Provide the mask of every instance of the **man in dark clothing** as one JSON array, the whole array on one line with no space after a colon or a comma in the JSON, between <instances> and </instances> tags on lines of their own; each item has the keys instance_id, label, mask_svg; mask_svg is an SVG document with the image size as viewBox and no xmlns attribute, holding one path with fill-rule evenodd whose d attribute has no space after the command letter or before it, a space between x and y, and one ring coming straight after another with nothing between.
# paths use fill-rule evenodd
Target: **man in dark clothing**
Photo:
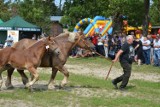
<instances>
[{"instance_id":1,"label":"man in dark clothing","mask_svg":"<svg viewBox=\"0 0 160 107\"><path fill-rule=\"evenodd\" d=\"M134 58L134 49L132 45L133 41L133 37L132 35L128 35L127 37L127 41L123 44L121 48L116 55L114 60L112 60L114 63L118 61L118 59L119 59L121 66L123 69L124 74L119 77L118 77L113 80L112 79L112 83L117 90L118 88L117 83L121 82L122 81L121 85L120 85L119 89L123 91L126 86L127 86L131 73L131 68L132 62Z\"/></svg>"}]
</instances>

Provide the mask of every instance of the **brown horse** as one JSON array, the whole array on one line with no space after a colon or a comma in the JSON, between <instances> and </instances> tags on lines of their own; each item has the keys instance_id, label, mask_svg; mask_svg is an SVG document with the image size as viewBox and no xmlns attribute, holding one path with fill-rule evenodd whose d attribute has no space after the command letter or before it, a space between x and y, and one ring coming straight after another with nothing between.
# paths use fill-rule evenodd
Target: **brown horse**
<instances>
[{"instance_id":1,"label":"brown horse","mask_svg":"<svg viewBox=\"0 0 160 107\"><path fill-rule=\"evenodd\" d=\"M38 80L39 76L39 75L36 70L39 65L40 65L41 61L42 58L47 49L46 48L46 47L51 49L53 52L57 47L54 41L49 37L46 38L41 39L43 40L38 41L34 44L28 48L23 50L19 50L15 48L11 47L9 47L5 48L0 51L0 59L1 57L0 64L0 77L1 81L0 85L2 85L2 78L1 74L4 69L6 66L8 64L15 68L22 70L27 69L33 76L33 80L29 82L29 83L25 86L30 87Z\"/></svg>"},{"instance_id":2,"label":"brown horse","mask_svg":"<svg viewBox=\"0 0 160 107\"><path fill-rule=\"evenodd\" d=\"M41 62L40 67L52 67L52 74L50 78L50 80L48 84L48 88L50 89L54 88L53 82L54 84L54 79L58 70L64 74L64 79L62 81L61 86L65 86L63 85L67 84L67 80L69 76L69 74L67 70L64 66L64 65L66 62L73 47L78 46L85 49L91 49L87 46L93 47L95 47L94 46L90 40L85 40L85 36L79 33L63 33L61 34L54 38L55 43L59 46L58 47L53 53L49 54L46 52L43 57ZM23 49L29 48L27 47L37 41L26 39L24 39L18 42L18 43L14 45L14 47L20 49L20 50ZM9 71L8 69L8 77L6 82L6 86L12 86L11 81L11 76L13 72L14 69L10 69ZM24 73L23 71L17 71L21 74L24 85L28 80L28 79Z\"/></svg>"}]
</instances>

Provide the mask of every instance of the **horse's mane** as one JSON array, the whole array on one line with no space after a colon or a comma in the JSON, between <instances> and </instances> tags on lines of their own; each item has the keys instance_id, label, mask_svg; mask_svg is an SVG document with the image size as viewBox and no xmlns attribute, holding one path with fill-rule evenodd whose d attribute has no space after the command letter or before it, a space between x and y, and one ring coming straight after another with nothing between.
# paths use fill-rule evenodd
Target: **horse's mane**
<instances>
[{"instance_id":1,"label":"horse's mane","mask_svg":"<svg viewBox=\"0 0 160 107\"><path fill-rule=\"evenodd\" d=\"M55 37L56 38L66 37L70 35L68 34L71 32L66 32L68 33L62 33Z\"/></svg>"},{"instance_id":2,"label":"horse's mane","mask_svg":"<svg viewBox=\"0 0 160 107\"><path fill-rule=\"evenodd\" d=\"M40 41L37 41L32 45L29 47L27 48L30 49L36 46L40 46L41 43L45 43L44 42L43 40L38 40Z\"/></svg>"},{"instance_id":3,"label":"horse's mane","mask_svg":"<svg viewBox=\"0 0 160 107\"><path fill-rule=\"evenodd\" d=\"M35 42L37 40L29 39L26 38L21 40L17 42L15 42L12 46L13 48L17 48L18 45L19 47L24 45L26 42L28 45L28 41L30 45L30 43L33 44L30 42ZM20 46L20 44L21 44L21 45Z\"/></svg>"},{"instance_id":4,"label":"horse's mane","mask_svg":"<svg viewBox=\"0 0 160 107\"><path fill-rule=\"evenodd\" d=\"M55 39L59 39L63 38L63 40L66 36L66 39L70 42L75 42L76 33L74 32L68 32L66 33L62 33L55 37Z\"/></svg>"}]
</instances>

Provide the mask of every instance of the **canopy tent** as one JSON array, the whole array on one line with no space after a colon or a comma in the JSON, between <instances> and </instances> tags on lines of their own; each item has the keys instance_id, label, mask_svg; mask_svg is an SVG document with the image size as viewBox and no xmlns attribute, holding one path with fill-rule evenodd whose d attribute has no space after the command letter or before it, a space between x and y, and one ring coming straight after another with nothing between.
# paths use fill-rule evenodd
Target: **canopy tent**
<instances>
[{"instance_id":1,"label":"canopy tent","mask_svg":"<svg viewBox=\"0 0 160 107\"><path fill-rule=\"evenodd\" d=\"M3 23L3 22L0 18L0 24Z\"/></svg>"},{"instance_id":2,"label":"canopy tent","mask_svg":"<svg viewBox=\"0 0 160 107\"><path fill-rule=\"evenodd\" d=\"M12 30L27 31L41 31L41 28L26 21L21 17L19 16L15 16L15 17L8 21L0 24L0 31Z\"/></svg>"},{"instance_id":3,"label":"canopy tent","mask_svg":"<svg viewBox=\"0 0 160 107\"><path fill-rule=\"evenodd\" d=\"M4 43L6 38L7 38L7 31L11 30L15 30L19 31L19 39L26 38L32 38L33 34L40 35L41 33L41 28L24 20L23 18L19 16L16 16L14 17L8 21L5 22L0 24L0 42ZM22 32L24 36L25 35L27 36L23 37L22 36Z\"/></svg>"}]
</instances>

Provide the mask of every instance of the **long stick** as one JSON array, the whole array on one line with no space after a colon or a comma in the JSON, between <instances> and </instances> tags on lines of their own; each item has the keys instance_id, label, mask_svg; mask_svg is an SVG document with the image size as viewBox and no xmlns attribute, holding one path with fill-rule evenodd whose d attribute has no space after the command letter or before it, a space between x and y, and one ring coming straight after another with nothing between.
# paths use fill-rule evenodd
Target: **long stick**
<instances>
[{"instance_id":1,"label":"long stick","mask_svg":"<svg viewBox=\"0 0 160 107\"><path fill-rule=\"evenodd\" d=\"M110 72L114 63L113 61L112 63L109 70L107 75L105 79L106 81L108 79Z\"/></svg>"}]
</instances>

